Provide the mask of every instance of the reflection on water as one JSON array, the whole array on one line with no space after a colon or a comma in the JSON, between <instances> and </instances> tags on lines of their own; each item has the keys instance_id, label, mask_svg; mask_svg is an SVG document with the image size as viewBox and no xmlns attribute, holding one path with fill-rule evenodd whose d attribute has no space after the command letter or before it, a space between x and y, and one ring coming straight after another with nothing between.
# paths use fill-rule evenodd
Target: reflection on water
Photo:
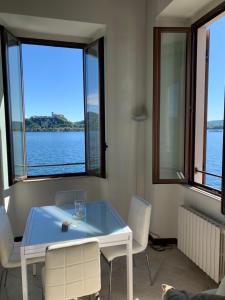
<instances>
[{"instance_id":1,"label":"reflection on water","mask_svg":"<svg viewBox=\"0 0 225 300\"><path fill-rule=\"evenodd\" d=\"M223 130L215 130L208 129L207 132L207 138L206 159L206 171L210 173L216 174L222 176L222 157L223 137ZM207 175L206 178L206 184L216 189L221 190L221 180L222 179Z\"/></svg>"},{"instance_id":2,"label":"reflection on water","mask_svg":"<svg viewBox=\"0 0 225 300\"><path fill-rule=\"evenodd\" d=\"M29 167L29 165L63 164L72 163L85 163L85 139L84 132L82 131L80 132L26 132L27 156L28 172L28 176L33 176L76 173L79 172L85 172L85 164L70 166L43 167L35 168Z\"/></svg>"}]
</instances>

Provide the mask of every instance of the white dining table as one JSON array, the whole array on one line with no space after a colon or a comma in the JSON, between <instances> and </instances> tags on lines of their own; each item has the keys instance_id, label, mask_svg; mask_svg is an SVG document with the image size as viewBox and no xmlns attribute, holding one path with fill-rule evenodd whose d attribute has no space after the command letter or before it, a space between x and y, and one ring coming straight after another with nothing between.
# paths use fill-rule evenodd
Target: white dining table
<instances>
[{"instance_id":1,"label":"white dining table","mask_svg":"<svg viewBox=\"0 0 225 300\"><path fill-rule=\"evenodd\" d=\"M112 246L123 245L126 247L127 255L127 300L133 300L133 270L132 247L132 231L108 201L97 201L93 202L85 202L85 213L83 219L76 219L74 216L74 205L70 204L59 206L51 205L53 206L34 207L30 209L21 246L21 262L22 284L23 300L28 300L28 288L27 265L27 260L31 258L38 257L38 258L45 257L46 249L49 245L66 242L69 240L87 239L88 238L97 237L101 248ZM61 229L63 221L67 221L70 223L68 231L64 232Z\"/></svg>"}]
</instances>

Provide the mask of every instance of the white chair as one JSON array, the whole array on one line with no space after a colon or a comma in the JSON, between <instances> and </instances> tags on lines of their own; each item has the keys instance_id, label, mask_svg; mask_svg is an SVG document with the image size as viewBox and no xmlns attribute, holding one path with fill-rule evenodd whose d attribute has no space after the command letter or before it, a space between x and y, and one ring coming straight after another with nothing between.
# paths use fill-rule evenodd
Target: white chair
<instances>
[{"instance_id":1,"label":"white chair","mask_svg":"<svg viewBox=\"0 0 225 300\"><path fill-rule=\"evenodd\" d=\"M75 300L81 297L87 296L95 294L96 299L100 299L99 294L101 287L100 251L99 247L99 243L97 239L93 238L91 239L87 239L80 241L73 241L49 246L46 250L45 266L42 270L43 293L46 300Z\"/></svg>"},{"instance_id":2,"label":"white chair","mask_svg":"<svg viewBox=\"0 0 225 300\"><path fill-rule=\"evenodd\" d=\"M68 190L66 191L60 191L55 194L55 203L56 205L60 205L72 203L76 200L82 200L86 201L87 199L87 192L82 190Z\"/></svg>"},{"instance_id":3,"label":"white chair","mask_svg":"<svg viewBox=\"0 0 225 300\"><path fill-rule=\"evenodd\" d=\"M132 253L137 254L142 252L145 253L149 276L150 282L152 285L152 280L150 267L148 253L144 250L146 250L148 243L149 230L151 213L151 204L146 201L142 198L138 196L132 196L131 202L129 210L128 221L128 225L133 233L133 249ZM104 257L110 265L110 269L109 290L111 294L112 270L112 263L115 258L127 255L126 254L126 250L125 246L121 245L122 246L115 246L104 248L101 251Z\"/></svg>"},{"instance_id":4,"label":"white chair","mask_svg":"<svg viewBox=\"0 0 225 300\"><path fill-rule=\"evenodd\" d=\"M0 206L0 261L3 268L0 281L0 288L2 283L2 281L5 274L4 284L4 288L6 285L8 270L8 269L20 267L21 266L20 251L20 247L21 243L19 242L14 242L14 239L12 231L10 222L7 214L5 210L4 206ZM43 259L30 259L29 261L28 259L28 264L34 264L38 262L43 261ZM35 268L34 267L33 271L33 275L35 275Z\"/></svg>"}]
</instances>

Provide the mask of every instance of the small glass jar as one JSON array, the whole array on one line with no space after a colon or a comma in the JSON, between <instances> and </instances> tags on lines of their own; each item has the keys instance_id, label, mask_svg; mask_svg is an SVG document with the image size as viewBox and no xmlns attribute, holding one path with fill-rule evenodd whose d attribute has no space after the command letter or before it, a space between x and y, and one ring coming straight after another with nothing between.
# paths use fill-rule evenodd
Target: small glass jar
<instances>
[{"instance_id":1,"label":"small glass jar","mask_svg":"<svg viewBox=\"0 0 225 300\"><path fill-rule=\"evenodd\" d=\"M75 210L74 213L74 217L77 219L82 219L84 218L86 214L86 210L85 201L83 200L75 200L74 202L74 206Z\"/></svg>"}]
</instances>

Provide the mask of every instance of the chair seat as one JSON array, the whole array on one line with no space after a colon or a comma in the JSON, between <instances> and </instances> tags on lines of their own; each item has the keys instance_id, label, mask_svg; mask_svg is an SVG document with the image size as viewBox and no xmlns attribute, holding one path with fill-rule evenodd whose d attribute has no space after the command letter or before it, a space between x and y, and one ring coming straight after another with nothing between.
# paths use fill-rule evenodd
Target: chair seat
<instances>
[{"instance_id":1,"label":"chair seat","mask_svg":"<svg viewBox=\"0 0 225 300\"><path fill-rule=\"evenodd\" d=\"M126 251L126 247L125 245L122 245L118 246L114 246L110 247L102 248L101 252L105 258L106 258L108 262L110 262L114 259L118 257L124 256L127 254ZM145 250L138 242L133 239L132 253L135 254L142 252Z\"/></svg>"},{"instance_id":2,"label":"chair seat","mask_svg":"<svg viewBox=\"0 0 225 300\"><path fill-rule=\"evenodd\" d=\"M10 254L8 263L3 267L7 268L13 268L20 267L21 265L21 261L20 250L21 242L15 242L13 245L13 246L12 250ZM44 261L44 258L34 258L27 260L27 264L31 264L36 263L43 261Z\"/></svg>"}]
</instances>

